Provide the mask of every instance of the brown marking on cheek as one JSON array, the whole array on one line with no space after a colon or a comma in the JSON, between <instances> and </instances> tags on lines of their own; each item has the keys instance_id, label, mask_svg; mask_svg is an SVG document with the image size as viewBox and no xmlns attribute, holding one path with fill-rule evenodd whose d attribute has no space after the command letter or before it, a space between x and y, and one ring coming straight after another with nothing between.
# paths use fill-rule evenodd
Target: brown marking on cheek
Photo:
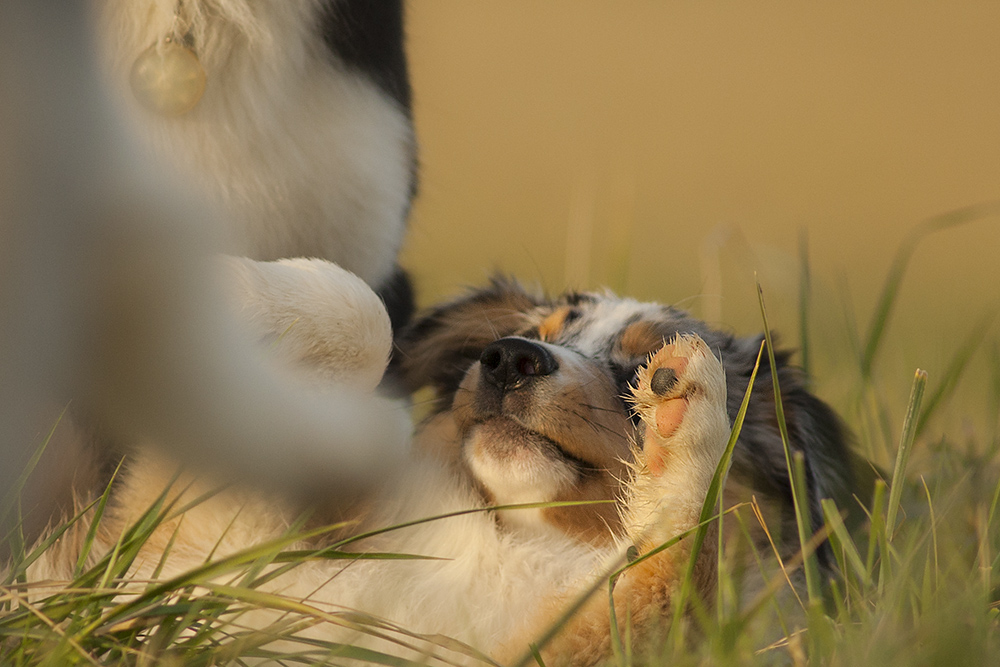
<instances>
[{"instance_id":1,"label":"brown marking on cheek","mask_svg":"<svg viewBox=\"0 0 1000 667\"><path fill-rule=\"evenodd\" d=\"M542 515L547 522L568 535L597 546L604 546L610 543L615 535L621 535L622 529L618 505L615 501L588 505L546 508L542 510ZM612 474L604 472L583 479L571 489L560 494L555 500L562 501L612 501L617 499L621 492L620 484Z\"/></svg>"},{"instance_id":2,"label":"brown marking on cheek","mask_svg":"<svg viewBox=\"0 0 1000 667\"><path fill-rule=\"evenodd\" d=\"M540 324L538 328L539 338L544 341L551 340L555 338L560 332L571 309L568 305L558 309L544 319Z\"/></svg>"},{"instance_id":3,"label":"brown marking on cheek","mask_svg":"<svg viewBox=\"0 0 1000 667\"><path fill-rule=\"evenodd\" d=\"M558 443L561 448L572 456L589 463L596 468L624 474L625 470L620 460L629 456L629 437L633 428L628 412L616 396L617 390L608 376L592 368L575 368L568 363L561 366L557 377L550 378L548 395L538 395L521 416L529 427Z\"/></svg>"},{"instance_id":4,"label":"brown marking on cheek","mask_svg":"<svg viewBox=\"0 0 1000 667\"><path fill-rule=\"evenodd\" d=\"M622 352L631 357L643 357L662 346L664 341L663 336L655 322L641 321L630 325L623 332L619 342Z\"/></svg>"}]
</instances>

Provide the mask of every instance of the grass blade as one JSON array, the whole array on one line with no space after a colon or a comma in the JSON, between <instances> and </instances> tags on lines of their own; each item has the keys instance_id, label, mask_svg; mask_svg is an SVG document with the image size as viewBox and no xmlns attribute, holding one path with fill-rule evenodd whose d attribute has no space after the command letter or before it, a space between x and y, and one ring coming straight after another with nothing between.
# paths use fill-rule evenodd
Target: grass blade
<instances>
[{"instance_id":1,"label":"grass blade","mask_svg":"<svg viewBox=\"0 0 1000 667\"><path fill-rule=\"evenodd\" d=\"M905 471L911 448L918 429L918 417L923 396L927 381L927 373L918 368L914 377L900 441L891 482L886 520L887 540L891 542L895 530L896 520L905 479Z\"/></svg>"},{"instance_id":2,"label":"grass blade","mask_svg":"<svg viewBox=\"0 0 1000 667\"><path fill-rule=\"evenodd\" d=\"M927 424L931 417L937 410L945 399L951 395L972 356L978 348L994 319L992 314L979 322L955 354L944 373L941 381L928 399L927 404L917 423L915 433L916 437L923 433Z\"/></svg>"},{"instance_id":3,"label":"grass blade","mask_svg":"<svg viewBox=\"0 0 1000 667\"><path fill-rule=\"evenodd\" d=\"M800 544L804 554L810 538L807 498L802 497L802 492L796 489L797 485L794 480L794 471L778 376L773 344L765 307L762 288L758 278L756 282L759 304L763 321L765 339L773 385L776 417L782 441L791 490ZM804 568L810 605L821 604L821 595L819 585L819 573L817 559L815 553L809 553L805 559Z\"/></svg>"},{"instance_id":4,"label":"grass blade","mask_svg":"<svg viewBox=\"0 0 1000 667\"><path fill-rule=\"evenodd\" d=\"M609 504L615 503L615 500L585 500L581 501L557 501L489 506L456 511L406 522L370 531L349 537L332 544L329 548L332 550L341 548L349 544L386 533L427 523L472 514L488 512L525 509L535 509L559 507L568 507L586 505Z\"/></svg>"},{"instance_id":5,"label":"grass blade","mask_svg":"<svg viewBox=\"0 0 1000 667\"><path fill-rule=\"evenodd\" d=\"M871 584L870 573L861 557L856 545L843 522L842 515L832 499L822 499L821 504L826 522L830 532L830 538L835 550L844 554L847 562L861 580L866 589ZM844 570L845 577L849 571Z\"/></svg>"},{"instance_id":6,"label":"grass blade","mask_svg":"<svg viewBox=\"0 0 1000 667\"><path fill-rule=\"evenodd\" d=\"M539 667L547 667L536 645L532 643L529 648L535 661Z\"/></svg>"},{"instance_id":7,"label":"grass blade","mask_svg":"<svg viewBox=\"0 0 1000 667\"><path fill-rule=\"evenodd\" d=\"M110 497L113 484L125 460L123 457L117 465L106 487L98 501L96 509L93 516L76 564L73 577L78 578L84 570L84 565L89 557L108 501Z\"/></svg>"},{"instance_id":8,"label":"grass blade","mask_svg":"<svg viewBox=\"0 0 1000 667\"><path fill-rule=\"evenodd\" d=\"M953 210L930 218L917 225L904 240L896 252L876 306L869 328L861 361L862 379L870 380L873 365L884 336L886 327L900 290L903 278L910 260L919 243L930 234L965 224L980 219L1000 214L1000 202L994 201Z\"/></svg>"},{"instance_id":9,"label":"grass blade","mask_svg":"<svg viewBox=\"0 0 1000 667\"><path fill-rule=\"evenodd\" d=\"M884 510L887 485L882 479L876 479L869 519L870 526L868 547L865 564L866 571L873 572L876 555L876 548L880 541L880 536L884 534Z\"/></svg>"},{"instance_id":10,"label":"grass blade","mask_svg":"<svg viewBox=\"0 0 1000 667\"><path fill-rule=\"evenodd\" d=\"M6 527L8 517L14 507L20 504L20 495L28 479L40 460L60 423L68 409L67 405L59 414L43 441L36 449L13 485L0 501L0 528ZM18 521L14 530L19 530L20 522ZM8 534L4 539L10 539Z\"/></svg>"},{"instance_id":11,"label":"grass blade","mask_svg":"<svg viewBox=\"0 0 1000 667\"><path fill-rule=\"evenodd\" d=\"M15 579L23 581L23 577L28 568L49 548L71 528L93 507L94 503L90 503L71 518L53 530L40 542L35 545L32 551L19 560L10 570L2 585L10 585Z\"/></svg>"}]
</instances>

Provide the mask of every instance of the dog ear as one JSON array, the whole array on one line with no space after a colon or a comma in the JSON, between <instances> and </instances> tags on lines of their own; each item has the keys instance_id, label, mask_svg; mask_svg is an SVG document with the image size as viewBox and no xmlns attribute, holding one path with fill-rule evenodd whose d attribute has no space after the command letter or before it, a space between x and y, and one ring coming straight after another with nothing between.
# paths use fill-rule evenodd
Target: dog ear
<instances>
[{"instance_id":1,"label":"dog ear","mask_svg":"<svg viewBox=\"0 0 1000 667\"><path fill-rule=\"evenodd\" d=\"M454 392L470 366L478 360L483 349L494 340L517 333L527 327L529 311L545 303L544 299L527 291L513 279L500 276L491 279L490 286L472 290L462 297L436 307L420 316L401 332L396 341L389 375L409 393L427 385L434 387L440 396Z\"/></svg>"},{"instance_id":2,"label":"dog ear","mask_svg":"<svg viewBox=\"0 0 1000 667\"><path fill-rule=\"evenodd\" d=\"M784 414L791 450L803 452L807 485L810 491L807 503L813 530L817 530L822 524L821 498L832 498L840 508L848 510L850 521L855 521L859 506L851 494L857 492L849 445L850 434L833 410L808 390L807 379L801 370L790 363L791 351L778 349L775 356ZM776 415L773 384L766 352L758 371L730 473L732 477L777 501L785 508L781 540L789 544L796 542L792 495L785 455ZM715 340L725 368L728 388L727 405L731 420L735 417L743 398L763 335L747 338L720 337ZM819 551L821 561L832 564L832 555L826 546Z\"/></svg>"}]
</instances>

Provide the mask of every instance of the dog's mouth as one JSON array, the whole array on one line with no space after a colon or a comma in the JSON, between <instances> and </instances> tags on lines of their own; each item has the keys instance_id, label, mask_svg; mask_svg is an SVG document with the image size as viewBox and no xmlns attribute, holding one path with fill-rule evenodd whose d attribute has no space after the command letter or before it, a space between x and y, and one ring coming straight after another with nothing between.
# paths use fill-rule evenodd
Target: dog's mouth
<instances>
[{"instance_id":1,"label":"dog's mouth","mask_svg":"<svg viewBox=\"0 0 1000 667\"><path fill-rule=\"evenodd\" d=\"M452 441L458 446L455 451L488 503L500 505L562 501L612 501L620 490L620 481L626 477L633 428L624 407L619 401L612 377L591 361L549 345L555 364L540 354L528 370L510 360L521 361L517 354L528 355L526 342L512 342L507 367L487 358L496 367L485 372L483 362L470 367L454 396L449 414L454 428ZM522 526L559 526L566 531L589 538L606 535L608 526L619 521L613 505L592 506L509 510L502 513L503 523Z\"/></svg>"},{"instance_id":2,"label":"dog's mouth","mask_svg":"<svg viewBox=\"0 0 1000 667\"><path fill-rule=\"evenodd\" d=\"M579 484L585 470L594 470L593 465L569 454L552 439L509 418L503 417L492 417L473 424L467 431L463 441L463 457L473 475L495 501L501 504L545 502L555 500Z\"/></svg>"},{"instance_id":3,"label":"dog's mouth","mask_svg":"<svg viewBox=\"0 0 1000 667\"><path fill-rule=\"evenodd\" d=\"M483 440L478 446L485 449L485 453L499 463L514 463L529 457L539 457L553 461L559 461L571 467L579 474L591 474L600 471L600 465L575 455L556 440L521 423L515 416L501 415L487 418L476 422L470 430L470 440Z\"/></svg>"},{"instance_id":4,"label":"dog's mouth","mask_svg":"<svg viewBox=\"0 0 1000 667\"><path fill-rule=\"evenodd\" d=\"M454 396L451 409L459 455L476 481L496 503L527 503L574 499L582 494L589 498L612 497L618 481L626 474L632 428L625 409L619 402L612 377L591 361L549 344L543 353L532 348L537 344L521 339L502 339L493 345L500 354L500 361L487 356L486 361L472 365Z\"/></svg>"}]
</instances>

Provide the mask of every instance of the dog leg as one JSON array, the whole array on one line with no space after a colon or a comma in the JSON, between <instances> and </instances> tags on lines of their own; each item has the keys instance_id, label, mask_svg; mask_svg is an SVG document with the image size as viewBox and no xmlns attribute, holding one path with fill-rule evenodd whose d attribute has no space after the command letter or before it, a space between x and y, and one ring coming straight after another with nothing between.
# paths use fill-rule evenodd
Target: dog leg
<instances>
[{"instance_id":1,"label":"dog leg","mask_svg":"<svg viewBox=\"0 0 1000 667\"><path fill-rule=\"evenodd\" d=\"M728 440L729 426L726 410L726 388L723 367L700 337L680 335L662 347L639 373L633 396L636 410L644 425L643 449L638 457L639 467L630 486L626 521L627 531L638 547L655 546L696 524L710 483Z\"/></svg>"},{"instance_id":2,"label":"dog leg","mask_svg":"<svg viewBox=\"0 0 1000 667\"><path fill-rule=\"evenodd\" d=\"M728 442L729 428L725 402L726 390L723 368L699 336L681 334L660 349L640 372L632 394L635 407L644 424L644 437L624 506L625 546L635 546L641 556L696 525L714 472ZM615 607L620 626L630 623L634 637L640 640L669 621L673 597L680 585L691 552L690 539L686 539L628 569L619 578L614 593ZM546 664L591 665L607 659L611 653L608 599L597 594L543 652ZM694 574L694 591L706 600L715 584L714 553L710 536L699 555Z\"/></svg>"}]
</instances>

